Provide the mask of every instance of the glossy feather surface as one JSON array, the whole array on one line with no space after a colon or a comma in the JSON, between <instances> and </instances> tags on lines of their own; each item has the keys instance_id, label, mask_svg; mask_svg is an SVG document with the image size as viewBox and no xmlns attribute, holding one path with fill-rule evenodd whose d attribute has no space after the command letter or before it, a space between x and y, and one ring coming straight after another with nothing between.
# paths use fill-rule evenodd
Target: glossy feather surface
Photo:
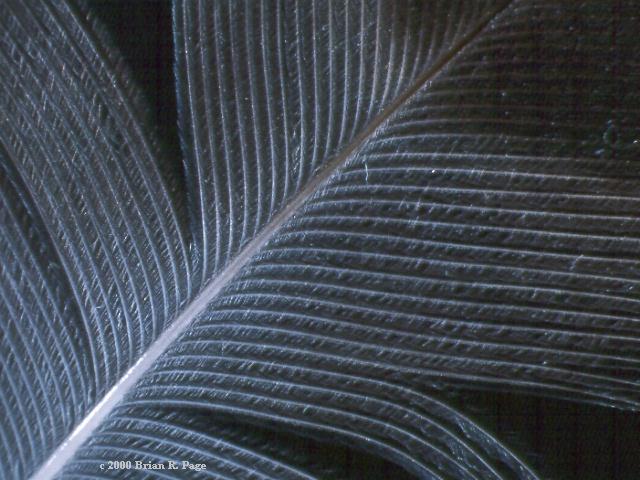
<instances>
[{"instance_id":1,"label":"glossy feather surface","mask_svg":"<svg viewBox=\"0 0 640 480\"><path fill-rule=\"evenodd\" d=\"M184 177L175 176L164 161L127 70L87 7L54 2L4 2L2 24L2 98L2 245L5 250L1 279L3 348L2 403L11 414L0 425L6 463L15 442L19 453L6 478L20 478L40 468L37 478L343 478L354 474L320 448L315 458L296 449L296 438L363 451L400 466L409 477L441 479L542 478L498 436L446 400L462 389L509 391L636 411L640 408L638 160L640 132L639 55L633 33L639 26L635 2L282 1L235 2L201 1L174 3L175 62ZM208 464L208 469L172 472L102 471L104 459L157 462L188 458ZM83 444L53 452L112 387L94 425L81 427Z\"/></svg>"}]
</instances>

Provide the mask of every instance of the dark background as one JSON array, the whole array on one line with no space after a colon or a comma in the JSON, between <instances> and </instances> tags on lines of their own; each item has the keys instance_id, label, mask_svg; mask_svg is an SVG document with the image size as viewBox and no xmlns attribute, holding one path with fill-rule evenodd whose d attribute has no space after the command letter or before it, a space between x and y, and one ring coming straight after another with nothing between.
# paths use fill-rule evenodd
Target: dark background
<instances>
[{"instance_id":1,"label":"dark background","mask_svg":"<svg viewBox=\"0 0 640 480\"><path fill-rule=\"evenodd\" d=\"M640 440L640 415L627 412L621 412L610 408L579 404L571 402L504 393L484 392L462 392L452 398L457 407L490 431L515 451L544 478L574 480L640 480L640 457L637 453ZM173 49L171 25L171 2L166 0L91 0L90 6L105 25L130 66L135 81L144 93L163 148L170 159L179 165L181 156L178 134L173 69ZM320 453L340 464L356 478L377 479L399 479L407 476L399 468L380 459L333 444L299 438L289 434L285 436L312 456ZM272 433L276 436L282 441L282 434Z\"/></svg>"}]
</instances>

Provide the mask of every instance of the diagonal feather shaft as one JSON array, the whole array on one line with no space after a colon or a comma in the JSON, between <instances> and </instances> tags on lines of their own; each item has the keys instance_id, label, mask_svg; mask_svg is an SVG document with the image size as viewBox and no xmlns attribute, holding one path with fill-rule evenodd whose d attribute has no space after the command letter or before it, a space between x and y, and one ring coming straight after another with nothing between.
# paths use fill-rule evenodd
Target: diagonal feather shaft
<instances>
[{"instance_id":1,"label":"diagonal feather shaft","mask_svg":"<svg viewBox=\"0 0 640 480\"><path fill-rule=\"evenodd\" d=\"M457 42L408 88L390 104L338 155L327 163L306 185L235 257L174 320L170 328L166 329L151 345L140 358L90 412L71 434L41 467L32 478L40 480L52 478L58 473L86 440L157 360L193 322L198 316L223 289L287 221L291 219L305 202L310 198L370 139L375 136L379 128L413 96L436 76L469 44L476 38L491 21L505 9L506 5L501 4L481 18L473 28Z\"/></svg>"}]
</instances>

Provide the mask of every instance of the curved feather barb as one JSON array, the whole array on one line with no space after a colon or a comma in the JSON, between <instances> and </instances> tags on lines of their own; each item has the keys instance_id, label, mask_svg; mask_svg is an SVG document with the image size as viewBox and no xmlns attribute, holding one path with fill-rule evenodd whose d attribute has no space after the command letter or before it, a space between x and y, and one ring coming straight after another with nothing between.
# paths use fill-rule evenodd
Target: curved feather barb
<instances>
[{"instance_id":1,"label":"curved feather barb","mask_svg":"<svg viewBox=\"0 0 640 480\"><path fill-rule=\"evenodd\" d=\"M634 1L589 2L513 1L174 1L173 20L179 128L183 150L182 172L177 172L155 138L152 122L127 66L88 3L5 0L0 6L0 401L0 464L5 478L346 478L360 475L334 453L340 449L359 451L397 475L434 479L537 479L531 461L449 399L461 390L511 391L637 411L640 407L639 249L638 144L640 137L639 54L633 36L640 22Z\"/></svg>"}]
</instances>

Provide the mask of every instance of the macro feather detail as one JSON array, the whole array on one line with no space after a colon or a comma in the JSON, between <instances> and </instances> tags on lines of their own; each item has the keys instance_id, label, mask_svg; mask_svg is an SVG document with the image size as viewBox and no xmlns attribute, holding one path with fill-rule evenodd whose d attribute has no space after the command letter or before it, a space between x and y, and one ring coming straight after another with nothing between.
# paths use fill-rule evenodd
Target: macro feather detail
<instances>
[{"instance_id":1,"label":"macro feather detail","mask_svg":"<svg viewBox=\"0 0 640 480\"><path fill-rule=\"evenodd\" d=\"M10 413L0 424L6 478L239 478L347 478L351 472L321 453L314 459L296 450L293 438L343 445L385 459L417 479L541 479L501 438L446 401L461 390L499 390L585 402L636 412L640 408L639 241L637 165L640 111L638 54L632 33L639 23L635 2L591 2L299 1L226 2L200 0L174 3L175 65L184 179L168 168L126 67L87 4L5 1L0 24L2 190L0 197L2 264L0 290L2 301L2 406ZM208 464L208 469L153 472L100 470L105 459L165 462L178 457ZM28 343L18 332L21 327L34 336Z\"/></svg>"},{"instance_id":2,"label":"macro feather detail","mask_svg":"<svg viewBox=\"0 0 640 480\"><path fill-rule=\"evenodd\" d=\"M365 133L379 120L384 110L417 85L503 6L506 2L431 2L426 9L421 2L404 1L398 2L175 2L175 17L178 87L181 130L185 145L185 167L194 213L193 231L202 256L199 267L204 281L221 268L310 182L315 173ZM457 18L456 28L445 28L440 24L450 16Z\"/></svg>"},{"instance_id":3,"label":"macro feather detail","mask_svg":"<svg viewBox=\"0 0 640 480\"><path fill-rule=\"evenodd\" d=\"M64 314L52 309L42 315L26 312L40 336L50 329L48 321L58 325L60 337L67 328L79 339L75 354L55 341L42 345L27 344L21 350L3 354L7 359L33 359L29 369L42 374L45 382L33 387L32 409L43 408L39 396L49 397L54 379L64 371L45 372L38 355L57 357L79 373L70 378L60 378L62 392L50 400L57 409L45 412L54 426L30 422L28 411L6 407L18 416L7 415L2 421L7 449L3 466L9 477L24 478L56 447L55 442L32 443L25 432L34 428L34 436L57 438L58 444L123 375L133 365L174 316L178 308L190 295L189 263L184 233L177 217L179 202L170 198L169 181L160 171L158 150L142 131L139 106L121 66L104 53L99 31L90 28L91 19L80 20L83 11L62 2L5 2L0 6L1 27L0 80L2 84L0 130L5 171L15 170L15 197L31 201L29 225L40 225L33 243L49 247L37 261L53 272L44 274L43 282L60 290L53 299L50 289L41 292L43 302L52 302L61 310L63 301L70 305ZM11 370L3 370L3 391L13 403L20 404L21 387L13 381ZM21 284L16 301L27 307L27 284ZM12 461L14 446L26 443L20 461ZM15 322L21 315L16 311L3 316L3 322ZM6 240L19 248L11 232ZM10 224L18 220L8 219L7 232L14 228Z\"/></svg>"}]
</instances>

